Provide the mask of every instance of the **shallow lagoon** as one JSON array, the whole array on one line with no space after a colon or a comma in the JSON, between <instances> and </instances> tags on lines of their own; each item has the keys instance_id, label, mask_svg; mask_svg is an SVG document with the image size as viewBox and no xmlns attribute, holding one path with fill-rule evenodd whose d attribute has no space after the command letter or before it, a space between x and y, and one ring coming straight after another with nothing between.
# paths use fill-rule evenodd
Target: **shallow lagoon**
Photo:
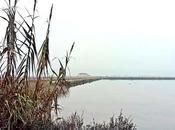
<instances>
[{"instance_id":1,"label":"shallow lagoon","mask_svg":"<svg viewBox=\"0 0 175 130\"><path fill-rule=\"evenodd\" d=\"M173 130L175 127L175 81L173 80L114 80L99 80L101 81L96 81L92 83L78 86L71 88L68 96L61 99L59 103L63 108L59 115L65 117L71 114L76 111L81 114L84 113L83 115L85 122L90 123L93 121L93 118L98 122L108 121L110 117L114 115L118 116L122 108L124 115L130 116L137 125L138 130Z\"/></svg>"}]
</instances>

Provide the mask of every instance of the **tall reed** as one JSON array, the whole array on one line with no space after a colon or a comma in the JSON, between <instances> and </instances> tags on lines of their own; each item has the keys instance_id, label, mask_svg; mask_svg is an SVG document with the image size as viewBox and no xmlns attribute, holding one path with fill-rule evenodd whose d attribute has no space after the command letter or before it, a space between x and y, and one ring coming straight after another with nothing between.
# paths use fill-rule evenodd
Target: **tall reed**
<instances>
[{"instance_id":1,"label":"tall reed","mask_svg":"<svg viewBox=\"0 0 175 130\"><path fill-rule=\"evenodd\" d=\"M52 106L54 100L54 109L57 110L58 109L57 98L60 93L61 93L62 87L66 85L65 76L67 67L74 44L72 46L66 57L66 62L64 66L60 60L60 70L58 74L52 69L49 57L49 38L50 26L52 17L53 5L51 6L45 38L38 52L35 38L36 36L35 32L35 28L36 10L37 2L38 1L34 0L33 8L33 12L31 13L28 12L28 16L24 17L17 9L18 0L11 1L11 0L5 1L7 4L7 8L3 9L4 16L0 16L1 20L4 20L7 24L4 40L1 42L0 55L0 105L1 103L0 112L0 129L6 128L7 130L13 129L24 128L26 124L32 124L33 122L40 121L44 122L50 119L50 113ZM49 68L51 70L55 78L55 83L51 85L51 84L43 79L43 77L47 77ZM32 77L36 77L33 80ZM18 16L18 20L16 19Z\"/></svg>"}]
</instances>

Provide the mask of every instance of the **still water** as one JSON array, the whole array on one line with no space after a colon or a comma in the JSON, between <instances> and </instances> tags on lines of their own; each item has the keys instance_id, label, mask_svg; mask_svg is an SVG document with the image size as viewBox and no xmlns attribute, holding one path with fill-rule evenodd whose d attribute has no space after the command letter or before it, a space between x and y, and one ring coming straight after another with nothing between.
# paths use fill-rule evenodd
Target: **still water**
<instances>
[{"instance_id":1,"label":"still water","mask_svg":"<svg viewBox=\"0 0 175 130\"><path fill-rule=\"evenodd\" d=\"M77 112L81 114L84 113L83 115L85 122L90 123L94 120L98 122L109 121L109 118L114 115L118 116L122 108L123 113L127 116L131 116L138 129L139 130L175 130L175 81L171 80L157 80L153 81L149 80L135 80L131 81L127 80L101 80L92 83L78 86L71 88L68 96L61 99L59 103L64 109L60 112L60 116L66 117L70 115L74 112Z\"/></svg>"}]
</instances>

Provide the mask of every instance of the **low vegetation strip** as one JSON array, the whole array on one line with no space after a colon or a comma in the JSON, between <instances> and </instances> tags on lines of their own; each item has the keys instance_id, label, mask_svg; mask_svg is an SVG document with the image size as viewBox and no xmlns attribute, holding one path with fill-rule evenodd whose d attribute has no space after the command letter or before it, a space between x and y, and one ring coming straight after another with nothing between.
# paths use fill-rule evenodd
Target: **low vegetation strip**
<instances>
[{"instance_id":1,"label":"low vegetation strip","mask_svg":"<svg viewBox=\"0 0 175 130\"><path fill-rule=\"evenodd\" d=\"M85 123L83 117L78 115L77 113L72 114L71 116L66 119L62 118L58 118L55 122L50 122L50 121L43 123L45 122L37 122L34 124L33 124L26 126L26 129L31 128L34 130L136 130L136 125L131 121L133 120L129 118L124 116L121 111L118 117L111 117L109 121L108 122L98 123L93 120L91 124L89 124Z\"/></svg>"},{"instance_id":2,"label":"low vegetation strip","mask_svg":"<svg viewBox=\"0 0 175 130\"><path fill-rule=\"evenodd\" d=\"M101 79L108 80L175 80L175 77L152 77L150 76L151 77L147 77L137 76L139 77L131 76L119 77L115 76L117 77L104 76L102 77L101 78Z\"/></svg>"}]
</instances>

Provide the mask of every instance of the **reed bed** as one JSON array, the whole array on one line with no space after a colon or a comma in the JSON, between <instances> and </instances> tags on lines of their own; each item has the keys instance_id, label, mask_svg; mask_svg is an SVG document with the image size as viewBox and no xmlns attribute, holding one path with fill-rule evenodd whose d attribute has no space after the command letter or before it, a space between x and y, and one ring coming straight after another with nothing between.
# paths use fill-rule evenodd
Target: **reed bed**
<instances>
[{"instance_id":1,"label":"reed bed","mask_svg":"<svg viewBox=\"0 0 175 130\"><path fill-rule=\"evenodd\" d=\"M5 0L7 6L1 10L4 14L4 15L0 17L7 25L4 38L0 45L0 105L1 103L0 112L0 129L6 129L10 130L17 129L24 129L27 124L32 124L35 122L47 122L50 118L50 113L53 105L56 112L59 108L57 103L57 99L63 89L66 85L65 74L66 76L66 71L72 50L73 50L74 44L72 46L69 52L67 52L64 65L59 59L60 67L58 73L57 73L52 69L49 57L49 40L50 26L52 17L53 5L51 6L45 38L39 50L36 47L35 21L37 17L36 14L37 1L34 0L33 5L33 12L25 11L29 14L26 16L22 16L22 13L19 12L17 7L18 1ZM56 79L53 86L52 84L52 79L47 83L43 82L43 77L47 77L49 69L51 70L52 74ZM34 81L31 80L31 77L35 77Z\"/></svg>"}]
</instances>

